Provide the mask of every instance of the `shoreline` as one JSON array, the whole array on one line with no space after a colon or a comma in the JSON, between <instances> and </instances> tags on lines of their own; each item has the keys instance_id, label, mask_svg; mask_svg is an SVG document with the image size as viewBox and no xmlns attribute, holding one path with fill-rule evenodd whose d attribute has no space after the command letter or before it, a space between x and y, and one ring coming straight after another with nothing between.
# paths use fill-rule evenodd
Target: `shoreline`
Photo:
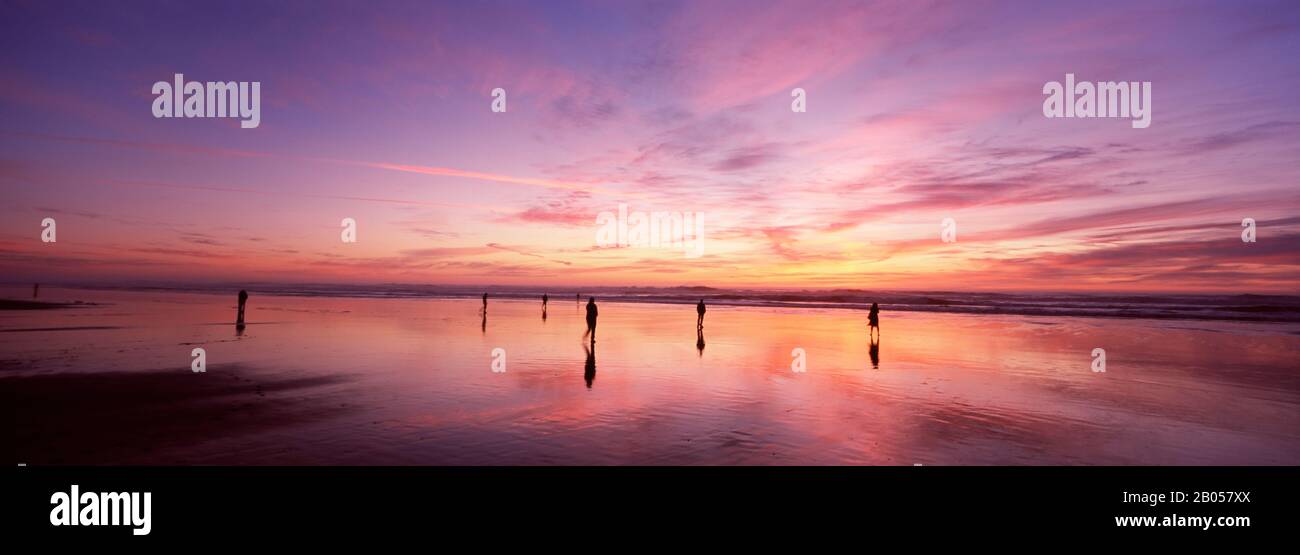
<instances>
[{"instance_id":1,"label":"shoreline","mask_svg":"<svg viewBox=\"0 0 1300 555\"><path fill-rule=\"evenodd\" d=\"M1141 320L1264 323L1300 323L1300 296L1244 294L1222 295L1142 295L1070 294L917 292L845 293L818 298L807 292L770 293L768 297L754 297L752 292L719 290L690 292L662 291L657 293L629 294L628 287L611 290L592 290L582 298L596 296L599 303L624 303L670 305L693 305L702 297L710 306L830 309L867 311L873 302L878 302L884 311L990 316L1066 317ZM349 288L314 290L259 289L255 287L246 287L252 294L276 297L401 300L447 300L478 299L483 290L435 290L428 288ZM234 293L212 288L124 287L93 286L52 286L60 289L136 293L156 292L220 296ZM487 290L490 301L537 301L546 290ZM40 304L36 309L92 306L96 303L81 301L65 303L0 299L0 310L22 310L5 305ZM563 306L567 301L566 292L551 294L552 306ZM1226 298L1251 302L1225 302Z\"/></svg>"}]
</instances>

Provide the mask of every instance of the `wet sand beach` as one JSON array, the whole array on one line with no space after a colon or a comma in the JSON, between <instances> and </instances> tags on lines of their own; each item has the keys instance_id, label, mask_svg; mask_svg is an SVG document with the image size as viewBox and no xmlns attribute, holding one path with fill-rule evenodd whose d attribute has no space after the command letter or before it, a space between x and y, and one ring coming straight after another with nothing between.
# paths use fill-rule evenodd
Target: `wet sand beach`
<instances>
[{"instance_id":1,"label":"wet sand beach","mask_svg":"<svg viewBox=\"0 0 1300 555\"><path fill-rule=\"evenodd\" d=\"M42 287L42 301L85 303L61 310L0 310L0 389L12 411L16 461L28 464L411 464L877 464L892 465L1223 464L1294 465L1300 462L1300 389L1298 324L1282 323L889 312L882 304L881 342L874 350L868 340L865 311L822 308L709 306L701 344L692 305L602 302L596 349L584 349L582 308L573 302L553 302L543 320L540 300L492 299L484 322L480 299L376 299L270 296L251 291L246 329L235 330L236 296L193 293L72 290ZM206 373L191 372L191 349L206 350ZM1093 372L1091 352L1106 349L1106 373ZM793 349L806 352L806 372L791 371ZM505 349L505 372L493 372L493 349Z\"/></svg>"}]
</instances>

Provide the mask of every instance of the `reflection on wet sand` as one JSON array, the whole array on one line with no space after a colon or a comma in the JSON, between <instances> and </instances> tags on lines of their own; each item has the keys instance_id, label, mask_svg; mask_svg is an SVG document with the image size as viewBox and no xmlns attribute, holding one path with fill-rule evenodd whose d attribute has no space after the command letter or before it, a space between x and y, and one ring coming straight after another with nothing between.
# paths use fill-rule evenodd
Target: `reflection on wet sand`
<instances>
[{"instance_id":1,"label":"reflection on wet sand","mask_svg":"<svg viewBox=\"0 0 1300 555\"><path fill-rule=\"evenodd\" d=\"M584 368L584 379L589 390L592 387L596 374L595 346L593 342L589 348L584 342L584 349L586 353L586 358Z\"/></svg>"},{"instance_id":2,"label":"reflection on wet sand","mask_svg":"<svg viewBox=\"0 0 1300 555\"><path fill-rule=\"evenodd\" d=\"M52 303L88 302L76 309L0 310L0 332L0 342L5 390L40 387L46 406L14 405L15 429L37 431L52 412L69 423L54 434L21 433L15 449L28 462L194 464L905 464L923 460L937 464L1300 464L1300 378L1293 369L1300 342L1298 325L890 312L891 344L889 372L862 372L864 346L874 369L880 366L880 343L862 333L862 311L732 306L710 312L710 358L702 358L703 328L692 347L679 337L691 306L601 302L601 389L595 389L595 347L584 339L583 388L573 384L573 340L588 328L584 310L560 311L538 323L535 298L494 301L494 338L486 338L486 314L479 314L481 336L471 330L480 299L374 299L257 295L257 309L283 317L238 339L229 337L230 294L78 291L42 287L41 298ZM116 372L169 376L149 381L148 418L53 393L84 383L93 392L97 377ZM345 380L311 381L310 394L287 389L267 406L257 385L343 376ZM58 445L135 445L130 437L184 437L152 445L151 450L63 449ZM510 373L492 373L483 364L484 348L509 348ZM251 425L248 404L292 412L273 426ZM791 375L789 352L796 345L809 353L807 373ZM208 372L191 373L188 355L195 346L207 348ZM1102 345L1108 352L1108 373L1091 372L1090 352ZM236 368L247 389L215 387ZM59 388L46 389L40 376L60 376ZM172 423L197 413L178 436ZM103 422L91 430L70 423Z\"/></svg>"}]
</instances>

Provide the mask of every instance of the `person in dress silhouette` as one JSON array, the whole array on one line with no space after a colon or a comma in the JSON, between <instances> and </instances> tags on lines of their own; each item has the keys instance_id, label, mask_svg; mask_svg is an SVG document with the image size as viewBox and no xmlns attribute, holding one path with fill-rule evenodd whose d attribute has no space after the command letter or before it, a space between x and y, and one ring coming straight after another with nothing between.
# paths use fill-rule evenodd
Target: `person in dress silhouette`
<instances>
[{"instance_id":1,"label":"person in dress silhouette","mask_svg":"<svg viewBox=\"0 0 1300 555\"><path fill-rule=\"evenodd\" d=\"M586 308L586 316L587 330L584 334L584 340L589 333L591 337L591 342L594 346L598 311L596 303L594 301L594 297L589 298Z\"/></svg>"},{"instance_id":2,"label":"person in dress silhouette","mask_svg":"<svg viewBox=\"0 0 1300 555\"><path fill-rule=\"evenodd\" d=\"M245 324L245 309L248 296L247 290L241 290L238 295L237 325L241 326Z\"/></svg>"},{"instance_id":3,"label":"person in dress silhouette","mask_svg":"<svg viewBox=\"0 0 1300 555\"><path fill-rule=\"evenodd\" d=\"M874 335L872 336L878 338L880 333L879 322L879 309L877 303L873 303L868 314L869 324L869 333Z\"/></svg>"}]
</instances>

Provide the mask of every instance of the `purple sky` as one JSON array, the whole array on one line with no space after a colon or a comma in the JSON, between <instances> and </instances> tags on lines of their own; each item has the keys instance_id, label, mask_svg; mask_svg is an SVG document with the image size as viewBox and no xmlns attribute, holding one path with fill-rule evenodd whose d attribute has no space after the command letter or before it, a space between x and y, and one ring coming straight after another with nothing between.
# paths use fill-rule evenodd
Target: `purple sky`
<instances>
[{"instance_id":1,"label":"purple sky","mask_svg":"<svg viewBox=\"0 0 1300 555\"><path fill-rule=\"evenodd\" d=\"M1290 292L1300 289L1300 69L1300 2L444 2L91 3L2 1L0 5L0 261L11 281L291 281L453 283ZM178 72L198 81L260 81L261 126L242 130L235 119L155 119L150 88ZM1152 125L1134 130L1126 119L1045 118L1042 87L1070 72L1083 81L1151 81ZM703 256L691 259L674 249L597 245L597 216L622 203L634 210L705 214ZM358 221L358 242L340 242L340 219ZM42 243L40 221L57 219L58 243ZM507 90L508 112L492 113L490 90ZM791 112L791 89L807 91L807 113ZM1257 243L1241 242L1242 218L1257 221ZM955 244L939 240L945 217L958 223Z\"/></svg>"}]
</instances>

